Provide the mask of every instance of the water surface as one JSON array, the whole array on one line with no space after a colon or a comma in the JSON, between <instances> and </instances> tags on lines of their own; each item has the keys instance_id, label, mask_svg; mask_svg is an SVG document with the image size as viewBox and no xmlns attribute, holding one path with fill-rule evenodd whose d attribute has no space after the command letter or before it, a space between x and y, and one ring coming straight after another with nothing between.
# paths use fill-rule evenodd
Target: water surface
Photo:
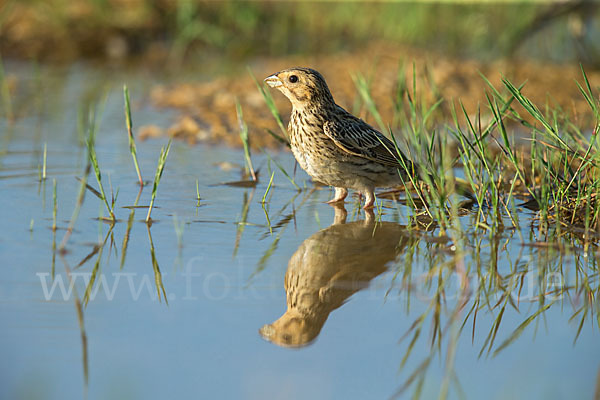
<instances>
[{"instance_id":1,"label":"water surface","mask_svg":"<svg viewBox=\"0 0 600 400\"><path fill-rule=\"evenodd\" d=\"M597 386L600 349L598 326L598 265L595 245L586 250L568 235L551 246L529 245L546 239L537 230L532 213L518 208L518 228L505 218L506 229L492 234L474 227L472 213L459 218L461 229L442 234L439 228L415 227L412 210L398 202L383 199L372 217L361 210L355 196L341 210L323 203L333 195L329 188L315 188L303 171L296 170L297 190L264 154L253 154L254 164L260 166L262 178L255 189L221 184L242 179L239 168L223 169L222 162L243 165L243 152L222 147L174 142L158 191L150 229L144 222L146 208L132 208L140 192L126 136L121 85L127 82L132 94L134 124L167 126L173 117L169 110L157 110L147 101L151 78L142 74L108 72L80 65L61 70L9 65L7 69L17 75L22 89L13 106L19 116L14 125L0 119L0 192L2 196L0 246L3 273L0 282L1 354L0 399L140 398L371 398L408 397L419 390L423 398L436 397L447 389L449 398L592 398ZM108 215L101 200L88 191L64 254L56 251L71 220L88 155L76 125L83 105L97 101L100 122L95 144L104 183L117 193L115 226L98 219ZM164 138L137 143L143 178L152 180ZM291 175L295 162L289 152L270 153ZM57 231L53 233L53 179L57 184ZM261 203L271 169L276 173L266 204ZM152 185L145 186L137 204L149 205ZM47 180L40 181L44 144L47 149ZM83 323L78 320L77 303L82 301ZM69 270L77 291L69 292ZM98 187L92 172L88 184ZM201 199L197 200L196 179Z\"/></svg>"}]
</instances>

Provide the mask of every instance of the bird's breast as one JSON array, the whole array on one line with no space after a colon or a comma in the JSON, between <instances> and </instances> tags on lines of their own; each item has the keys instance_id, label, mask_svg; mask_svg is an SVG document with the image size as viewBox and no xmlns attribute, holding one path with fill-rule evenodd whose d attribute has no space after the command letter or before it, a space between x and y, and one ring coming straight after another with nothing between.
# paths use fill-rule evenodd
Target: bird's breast
<instances>
[{"instance_id":1,"label":"bird's breast","mask_svg":"<svg viewBox=\"0 0 600 400\"><path fill-rule=\"evenodd\" d=\"M290 135L290 143L292 151L301 168L305 170L312 178L323 183L336 186L343 186L349 177L345 175L345 164L348 154L342 151L325 133L323 127L326 117L312 113L304 113L296 110L292 114L288 128Z\"/></svg>"}]
</instances>

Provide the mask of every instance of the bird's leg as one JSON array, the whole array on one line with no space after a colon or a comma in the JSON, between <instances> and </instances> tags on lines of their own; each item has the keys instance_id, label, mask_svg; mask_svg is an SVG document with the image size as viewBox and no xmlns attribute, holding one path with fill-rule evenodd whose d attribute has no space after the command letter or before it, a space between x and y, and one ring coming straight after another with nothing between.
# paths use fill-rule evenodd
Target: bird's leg
<instances>
[{"instance_id":1,"label":"bird's leg","mask_svg":"<svg viewBox=\"0 0 600 400\"><path fill-rule=\"evenodd\" d=\"M335 225L346 224L347 212L343 204L337 203L333 205L335 211L334 220L334 221L332 225Z\"/></svg>"},{"instance_id":2,"label":"bird's leg","mask_svg":"<svg viewBox=\"0 0 600 400\"><path fill-rule=\"evenodd\" d=\"M365 226L368 226L374 223L375 219L375 216L372 208L368 208L370 209L365 209L365 220L364 222Z\"/></svg>"},{"instance_id":3,"label":"bird's leg","mask_svg":"<svg viewBox=\"0 0 600 400\"><path fill-rule=\"evenodd\" d=\"M374 189L365 189L364 193L366 198L365 204L363 208L364 209L372 209L374 206L375 200L375 196L373 190Z\"/></svg>"},{"instance_id":4,"label":"bird's leg","mask_svg":"<svg viewBox=\"0 0 600 400\"><path fill-rule=\"evenodd\" d=\"M335 195L333 199L325 203L330 204L332 204L340 202L343 202L346 197L348 193L347 189L346 188L342 188L336 187L335 190Z\"/></svg>"}]
</instances>

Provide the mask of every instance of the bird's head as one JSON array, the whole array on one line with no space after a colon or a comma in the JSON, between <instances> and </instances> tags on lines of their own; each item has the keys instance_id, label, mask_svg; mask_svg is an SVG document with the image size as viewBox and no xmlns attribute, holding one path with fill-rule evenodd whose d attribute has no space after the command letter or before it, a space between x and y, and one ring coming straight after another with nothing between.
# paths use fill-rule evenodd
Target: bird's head
<instances>
[{"instance_id":1,"label":"bird's head","mask_svg":"<svg viewBox=\"0 0 600 400\"><path fill-rule=\"evenodd\" d=\"M284 347L302 347L311 343L319 334L329 314L327 312L323 319L320 315L316 318L300 314L297 310L292 309L287 311L276 321L271 324L264 325L259 331L259 334L265 339L277 345Z\"/></svg>"},{"instance_id":2,"label":"bird's head","mask_svg":"<svg viewBox=\"0 0 600 400\"><path fill-rule=\"evenodd\" d=\"M324 78L318 71L308 68L295 67L281 71L271 75L264 80L270 87L279 89L291 102L294 107L299 108L303 108L308 105L318 103L326 104L333 103L333 98L331 94Z\"/></svg>"}]
</instances>

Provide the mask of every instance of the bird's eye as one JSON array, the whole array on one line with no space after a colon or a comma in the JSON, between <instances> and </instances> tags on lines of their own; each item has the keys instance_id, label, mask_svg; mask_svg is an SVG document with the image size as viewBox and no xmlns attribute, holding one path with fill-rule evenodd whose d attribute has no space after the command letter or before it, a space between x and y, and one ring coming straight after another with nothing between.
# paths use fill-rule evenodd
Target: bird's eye
<instances>
[{"instance_id":1,"label":"bird's eye","mask_svg":"<svg viewBox=\"0 0 600 400\"><path fill-rule=\"evenodd\" d=\"M288 80L290 81L288 82L294 83L298 82L298 77L295 75L291 75Z\"/></svg>"}]
</instances>

